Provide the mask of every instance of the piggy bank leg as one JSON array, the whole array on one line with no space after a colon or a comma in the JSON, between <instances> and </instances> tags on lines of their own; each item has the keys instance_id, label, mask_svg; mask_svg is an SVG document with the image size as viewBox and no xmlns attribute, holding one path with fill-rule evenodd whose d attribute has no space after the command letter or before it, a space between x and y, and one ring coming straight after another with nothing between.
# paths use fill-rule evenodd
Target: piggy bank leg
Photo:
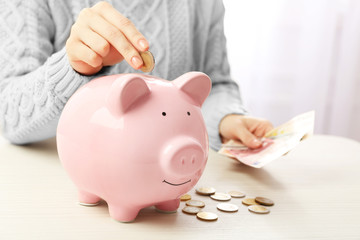
<instances>
[{"instance_id":1,"label":"piggy bank leg","mask_svg":"<svg viewBox=\"0 0 360 240\"><path fill-rule=\"evenodd\" d=\"M108 203L109 211L111 217L116 220L122 222L133 222L136 217L137 216L140 209L132 207L128 207L120 206L116 204Z\"/></svg>"},{"instance_id":2,"label":"piggy bank leg","mask_svg":"<svg viewBox=\"0 0 360 240\"><path fill-rule=\"evenodd\" d=\"M82 190L79 190L78 192L79 204L85 206L93 206L98 205L99 201L100 201L100 197L99 197L95 195Z\"/></svg>"},{"instance_id":3,"label":"piggy bank leg","mask_svg":"<svg viewBox=\"0 0 360 240\"><path fill-rule=\"evenodd\" d=\"M173 213L176 212L180 204L180 199L174 199L176 200L171 200L157 204L156 206L155 204L156 209L160 211L161 212L169 213Z\"/></svg>"}]
</instances>

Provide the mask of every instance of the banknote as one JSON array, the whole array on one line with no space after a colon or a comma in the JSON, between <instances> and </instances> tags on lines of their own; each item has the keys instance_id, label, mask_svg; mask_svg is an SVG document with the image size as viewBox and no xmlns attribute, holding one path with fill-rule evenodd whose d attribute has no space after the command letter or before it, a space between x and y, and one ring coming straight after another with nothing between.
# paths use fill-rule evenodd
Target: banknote
<instances>
[{"instance_id":1,"label":"banknote","mask_svg":"<svg viewBox=\"0 0 360 240\"><path fill-rule=\"evenodd\" d=\"M301 141L312 135L314 130L315 112L311 111L299 115L293 118L289 121L267 132L262 140L262 147L255 149L250 149L239 142L234 140L231 140L222 145L219 153L235 159L251 167L260 168L287 153L298 145L300 141Z\"/></svg>"}]
</instances>

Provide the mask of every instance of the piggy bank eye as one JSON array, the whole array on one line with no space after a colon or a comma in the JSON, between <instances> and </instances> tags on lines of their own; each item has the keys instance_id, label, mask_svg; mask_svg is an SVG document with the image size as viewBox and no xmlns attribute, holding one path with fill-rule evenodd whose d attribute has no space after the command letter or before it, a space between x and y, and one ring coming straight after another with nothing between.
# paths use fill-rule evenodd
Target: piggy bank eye
<instances>
[{"instance_id":1,"label":"piggy bank eye","mask_svg":"<svg viewBox=\"0 0 360 240\"><path fill-rule=\"evenodd\" d=\"M187 115L190 116L190 112L188 110Z\"/></svg>"},{"instance_id":2,"label":"piggy bank eye","mask_svg":"<svg viewBox=\"0 0 360 240\"><path fill-rule=\"evenodd\" d=\"M162 112L162 115L165 116L166 116L166 112Z\"/></svg>"}]
</instances>

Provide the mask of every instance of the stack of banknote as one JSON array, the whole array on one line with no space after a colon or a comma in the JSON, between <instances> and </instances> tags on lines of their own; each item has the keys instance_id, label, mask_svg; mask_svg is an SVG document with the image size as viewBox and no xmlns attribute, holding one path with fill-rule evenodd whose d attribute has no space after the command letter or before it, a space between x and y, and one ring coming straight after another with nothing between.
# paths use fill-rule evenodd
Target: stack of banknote
<instances>
[{"instance_id":1,"label":"stack of banknote","mask_svg":"<svg viewBox=\"0 0 360 240\"><path fill-rule=\"evenodd\" d=\"M296 147L298 143L313 134L314 128L315 112L311 111L302 114L295 117L289 121L269 131L262 140L262 147L255 149L251 149L234 140L231 140L222 145L222 147L219 151L219 153L238 160L243 163L252 167L260 168L283 155L287 153L291 150Z\"/></svg>"}]
</instances>

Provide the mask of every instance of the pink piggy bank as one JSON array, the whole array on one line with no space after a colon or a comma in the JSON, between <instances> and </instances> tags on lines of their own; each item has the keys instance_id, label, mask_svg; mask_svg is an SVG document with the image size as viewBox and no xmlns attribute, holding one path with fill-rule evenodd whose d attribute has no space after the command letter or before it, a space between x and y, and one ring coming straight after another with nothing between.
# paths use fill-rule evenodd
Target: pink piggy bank
<instances>
[{"instance_id":1,"label":"pink piggy bank","mask_svg":"<svg viewBox=\"0 0 360 240\"><path fill-rule=\"evenodd\" d=\"M211 87L211 82L208 76L199 72L189 72L172 81L165 80L151 76L139 74L122 74L102 77L91 81L83 86L70 98L65 107L60 118L57 130L57 141L58 153L63 166L78 189L80 205L95 205L102 199L107 202L111 217L118 221L127 222L135 219L140 209L154 205L158 210L174 212L179 206L180 196L187 192L197 183L206 165L209 148L207 131L201 112L201 106L209 94Z\"/></svg>"}]
</instances>

